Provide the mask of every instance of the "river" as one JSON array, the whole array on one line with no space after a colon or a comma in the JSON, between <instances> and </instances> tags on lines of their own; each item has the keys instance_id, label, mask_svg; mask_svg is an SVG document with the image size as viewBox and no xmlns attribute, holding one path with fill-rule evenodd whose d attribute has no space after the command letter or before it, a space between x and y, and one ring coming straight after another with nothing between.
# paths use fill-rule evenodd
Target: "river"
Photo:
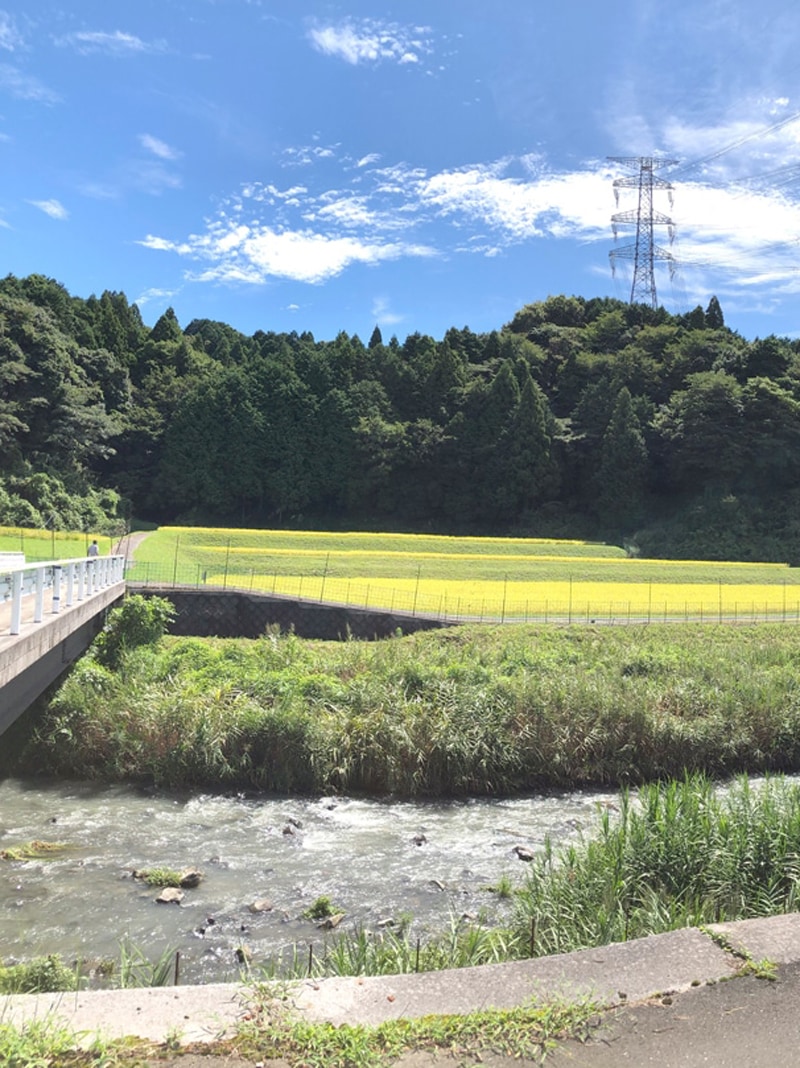
<instances>
[{"instance_id":1,"label":"river","mask_svg":"<svg viewBox=\"0 0 800 1068\"><path fill-rule=\"evenodd\" d=\"M481 914L501 919L503 906L489 889L503 874L520 883L526 872L513 847L540 848L546 835L561 841L595 824L597 807L616 795L580 791L511 799L446 802L394 802L345 797L295 798L179 793L77 782L8 779L0 782L0 850L35 840L63 843L67 849L47 860L0 862L0 959L5 963L57 952L67 961L118 958L124 937L152 959L180 950L182 982L206 983L239 979L236 949L247 945L255 966L296 943L305 957L310 941L321 953L326 935L301 913L324 894L346 915L340 929L375 928L410 912L419 935L447 928L453 916ZM157 891L131 876L134 868L200 868L204 880L177 905L156 904ZM250 905L265 898L274 904L270 911L252 913Z\"/></svg>"}]
</instances>

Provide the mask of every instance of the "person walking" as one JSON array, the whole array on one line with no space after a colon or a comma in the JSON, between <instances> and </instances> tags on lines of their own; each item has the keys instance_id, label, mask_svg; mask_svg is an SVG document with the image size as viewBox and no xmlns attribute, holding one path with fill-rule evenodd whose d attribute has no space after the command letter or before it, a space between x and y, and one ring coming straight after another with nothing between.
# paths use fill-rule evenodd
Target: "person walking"
<instances>
[{"instance_id":1,"label":"person walking","mask_svg":"<svg viewBox=\"0 0 800 1068\"><path fill-rule=\"evenodd\" d=\"M90 557L95 557L99 555L99 548L98 543L96 539L94 539L88 548L87 555Z\"/></svg>"}]
</instances>

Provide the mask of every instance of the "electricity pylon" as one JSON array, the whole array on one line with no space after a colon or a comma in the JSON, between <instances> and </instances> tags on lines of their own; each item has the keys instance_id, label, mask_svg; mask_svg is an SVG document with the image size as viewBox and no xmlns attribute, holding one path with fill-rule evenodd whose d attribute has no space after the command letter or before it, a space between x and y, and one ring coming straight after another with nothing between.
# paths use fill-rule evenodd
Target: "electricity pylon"
<instances>
[{"instance_id":1,"label":"electricity pylon","mask_svg":"<svg viewBox=\"0 0 800 1068\"><path fill-rule=\"evenodd\" d=\"M633 224L636 228L635 242L613 250L609 254L613 274L618 259L632 259L634 264L630 303L647 303L654 308L658 307L654 268L655 260L664 260L669 266L670 274L674 274L675 260L671 253L656 244L654 238L654 226L667 225L671 245L674 238L675 227L671 218L653 208L653 190L667 191L671 208L673 185L655 174L659 168L676 164L676 160L648 157L608 157L611 161L621 164L637 173L616 179L613 183L616 202L619 206L619 190L625 188L638 189L638 203L637 208L613 214L612 219L613 233L616 241L618 224Z\"/></svg>"}]
</instances>

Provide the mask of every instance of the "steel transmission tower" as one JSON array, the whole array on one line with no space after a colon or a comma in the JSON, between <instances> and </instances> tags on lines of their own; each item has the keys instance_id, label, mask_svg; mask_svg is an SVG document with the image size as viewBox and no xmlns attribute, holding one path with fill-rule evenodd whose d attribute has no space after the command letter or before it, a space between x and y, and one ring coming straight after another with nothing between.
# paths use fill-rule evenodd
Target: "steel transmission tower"
<instances>
[{"instance_id":1,"label":"steel transmission tower","mask_svg":"<svg viewBox=\"0 0 800 1068\"><path fill-rule=\"evenodd\" d=\"M677 164L676 160L648 157L608 157L611 161L621 164L635 172L629 176L616 179L613 183L616 202L619 206L619 190L629 188L638 190L637 208L613 214L612 222L615 241L618 223L634 225L636 229L635 242L612 250L609 254L613 274L618 259L633 260L634 266L630 302L648 304L654 308L658 307L654 268L656 260L664 261L669 265L670 275L674 272L675 260L671 253L656 244L654 238L654 227L658 225L668 226L670 245L674 238L674 223L670 217L654 209L653 202L654 191L667 191L671 208L673 185L657 175L656 171L663 167Z\"/></svg>"}]
</instances>

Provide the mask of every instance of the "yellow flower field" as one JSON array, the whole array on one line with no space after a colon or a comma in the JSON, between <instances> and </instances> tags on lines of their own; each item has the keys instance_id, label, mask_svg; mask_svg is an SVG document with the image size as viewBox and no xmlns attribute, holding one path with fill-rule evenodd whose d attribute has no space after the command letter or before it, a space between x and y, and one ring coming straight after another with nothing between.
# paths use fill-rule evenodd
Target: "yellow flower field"
<instances>
[{"instance_id":1,"label":"yellow flower field","mask_svg":"<svg viewBox=\"0 0 800 1068\"><path fill-rule=\"evenodd\" d=\"M455 619L591 621L664 620L800 620L800 569L777 563L720 562L629 558L620 546L563 539L470 537L415 534L162 527L150 534L129 554L128 579L148 584L235 587L297 597ZM0 528L0 548L24 548L29 559L82 554L86 536Z\"/></svg>"},{"instance_id":2,"label":"yellow flower field","mask_svg":"<svg viewBox=\"0 0 800 1068\"><path fill-rule=\"evenodd\" d=\"M367 581L306 575L251 576L245 585L250 589L313 600L345 603L370 608L456 618L595 621L717 619L748 621L769 618L800 620L800 587L781 584L663 583L610 582L536 582L448 581L375 578ZM211 585L233 585L223 574L208 574L206 581Z\"/></svg>"}]
</instances>

